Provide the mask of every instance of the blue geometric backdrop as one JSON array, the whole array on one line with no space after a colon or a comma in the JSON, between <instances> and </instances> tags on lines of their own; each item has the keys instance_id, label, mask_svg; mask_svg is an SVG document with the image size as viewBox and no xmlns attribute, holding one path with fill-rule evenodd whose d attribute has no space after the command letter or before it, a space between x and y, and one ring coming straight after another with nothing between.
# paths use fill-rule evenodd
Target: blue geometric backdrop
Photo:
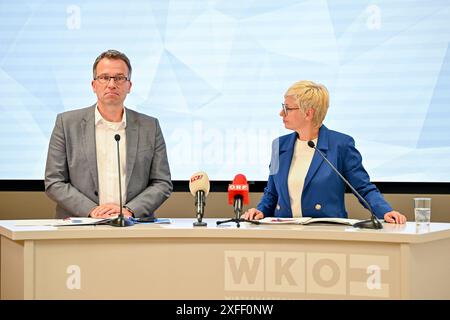
<instances>
[{"instance_id":1,"label":"blue geometric backdrop","mask_svg":"<svg viewBox=\"0 0 450 320\"><path fill-rule=\"evenodd\" d=\"M12 1L0 0L0 148L0 179L43 179L48 142L57 113L94 104L95 100L91 87L92 63L101 52L113 48L127 53L133 66L132 91L125 102L128 107L159 118L167 144L173 180L187 180L194 171L205 170L213 180L231 180L237 172L243 172L249 180L267 180L272 139L286 132L278 115L285 90L296 80L307 79L326 84L331 94L330 108L325 123L327 127L353 135L373 181L450 181L450 3L446 1L351 1L296 1L292 0L214 1L183 0L171 1Z\"/></svg>"}]
</instances>

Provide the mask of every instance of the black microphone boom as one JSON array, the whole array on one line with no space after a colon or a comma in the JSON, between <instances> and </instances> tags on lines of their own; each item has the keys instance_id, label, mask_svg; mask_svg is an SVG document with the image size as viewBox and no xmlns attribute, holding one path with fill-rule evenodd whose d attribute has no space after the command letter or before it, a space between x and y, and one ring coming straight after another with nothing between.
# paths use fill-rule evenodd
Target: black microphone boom
<instances>
[{"instance_id":1,"label":"black microphone boom","mask_svg":"<svg viewBox=\"0 0 450 320\"><path fill-rule=\"evenodd\" d=\"M358 222L352 226L358 228L373 229L383 229L382 223L378 219L373 212L371 207L368 203L353 187L341 174L319 149L317 149L313 141L308 141L308 146L316 150L328 164L333 170L350 188L353 192L364 204L371 214L371 219Z\"/></svg>"},{"instance_id":2,"label":"black microphone boom","mask_svg":"<svg viewBox=\"0 0 450 320\"><path fill-rule=\"evenodd\" d=\"M122 210L123 205L122 202L121 178L120 161L119 144L120 138L121 138L119 134L115 134L114 139L116 140L117 146L117 155L118 163L119 191L120 207L119 216L108 223L109 225L117 227L125 227L134 225L134 222L129 219L125 219Z\"/></svg>"}]
</instances>

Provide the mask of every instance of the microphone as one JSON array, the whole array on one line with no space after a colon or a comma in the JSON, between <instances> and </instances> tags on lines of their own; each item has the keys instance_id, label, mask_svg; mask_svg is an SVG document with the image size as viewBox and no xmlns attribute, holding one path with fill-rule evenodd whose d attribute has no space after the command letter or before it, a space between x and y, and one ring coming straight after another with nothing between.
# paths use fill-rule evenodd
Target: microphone
<instances>
[{"instance_id":1,"label":"microphone","mask_svg":"<svg viewBox=\"0 0 450 320\"><path fill-rule=\"evenodd\" d=\"M243 204L249 204L249 186L246 179L245 175L241 174L237 174L234 179L232 183L228 187L228 202L233 205L236 216L236 218L239 218L242 212Z\"/></svg>"},{"instance_id":2,"label":"microphone","mask_svg":"<svg viewBox=\"0 0 450 320\"><path fill-rule=\"evenodd\" d=\"M117 227L125 227L134 225L134 222L130 219L126 219L123 214L122 209L123 208L122 201L121 177L120 163L119 142L121 137L118 133L114 137L114 138L117 144L117 155L118 163L119 191L120 207L119 216L108 223L109 225Z\"/></svg>"},{"instance_id":3,"label":"microphone","mask_svg":"<svg viewBox=\"0 0 450 320\"><path fill-rule=\"evenodd\" d=\"M228 187L228 202L233 205L234 210L235 214L235 218L230 219L221 221L217 221L216 224L219 225L223 223L232 222L236 222L238 229L240 226L240 222L251 222L244 219L239 218L242 214L243 204L249 204L249 187L245 175L241 174L237 174L234 179L232 183Z\"/></svg>"},{"instance_id":4,"label":"microphone","mask_svg":"<svg viewBox=\"0 0 450 320\"><path fill-rule=\"evenodd\" d=\"M382 229L383 227L381 223L378 219L373 212L371 207L368 203L353 187L341 174L319 149L317 149L313 141L308 141L308 146L316 150L333 170L350 188L353 192L364 204L371 214L371 219L358 222L352 225L357 228L376 229Z\"/></svg>"},{"instance_id":5,"label":"microphone","mask_svg":"<svg viewBox=\"0 0 450 320\"><path fill-rule=\"evenodd\" d=\"M192 224L195 226L205 226L208 224L202 221L204 214L205 200L209 192L210 186L208 175L204 172L197 172L191 176L189 185L189 189L191 193L195 198L196 213L197 217L197 221Z\"/></svg>"},{"instance_id":6,"label":"microphone","mask_svg":"<svg viewBox=\"0 0 450 320\"><path fill-rule=\"evenodd\" d=\"M240 222L246 222L248 221L240 218L242 214L243 204L249 204L249 188L246 177L242 174L237 174L234 179L232 183L228 187L228 202L233 205L234 210L235 214L235 218L222 221L217 221L216 224L219 225L223 223L232 222L237 223L237 227L240 228Z\"/></svg>"}]
</instances>

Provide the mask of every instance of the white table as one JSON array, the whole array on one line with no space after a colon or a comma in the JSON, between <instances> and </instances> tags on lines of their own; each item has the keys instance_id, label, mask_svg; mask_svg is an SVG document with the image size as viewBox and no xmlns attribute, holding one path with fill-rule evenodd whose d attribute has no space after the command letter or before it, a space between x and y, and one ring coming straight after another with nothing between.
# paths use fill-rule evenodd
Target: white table
<instances>
[{"instance_id":1,"label":"white table","mask_svg":"<svg viewBox=\"0 0 450 320\"><path fill-rule=\"evenodd\" d=\"M450 223L431 223L428 227L416 228L414 221L403 225L384 224L383 230L361 230L341 225L282 225L272 226L243 223L239 229L232 223L216 226L217 219L205 219L208 227L193 227L191 219L173 219L171 224L142 224L124 228L106 226L62 227L38 226L16 226L17 220L0 220L1 250L1 299L229 299L233 298L340 299L450 299Z\"/></svg>"}]
</instances>

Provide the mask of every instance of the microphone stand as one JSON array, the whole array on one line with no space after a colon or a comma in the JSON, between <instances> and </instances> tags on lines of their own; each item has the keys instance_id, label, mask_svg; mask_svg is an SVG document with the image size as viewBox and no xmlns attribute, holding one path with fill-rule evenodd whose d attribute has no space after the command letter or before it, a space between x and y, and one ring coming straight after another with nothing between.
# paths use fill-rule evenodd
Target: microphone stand
<instances>
[{"instance_id":1,"label":"microphone stand","mask_svg":"<svg viewBox=\"0 0 450 320\"><path fill-rule=\"evenodd\" d=\"M240 217L242 214L242 203L243 199L241 195L239 195L235 197L234 208L235 218L230 219L221 221L217 221L216 224L219 225L225 223L231 222L235 222L237 224L237 228L240 228L240 222L246 222L246 220L245 219L241 219Z\"/></svg>"},{"instance_id":2,"label":"microphone stand","mask_svg":"<svg viewBox=\"0 0 450 320\"><path fill-rule=\"evenodd\" d=\"M120 159L119 147L120 135L116 133L115 137L114 137L117 143L117 157L118 161L119 189L120 209L119 216L116 218L108 222L109 226L120 227L126 227L134 225L134 222L130 219L125 218L122 211L123 206L122 203L122 199L121 180Z\"/></svg>"},{"instance_id":3,"label":"microphone stand","mask_svg":"<svg viewBox=\"0 0 450 320\"><path fill-rule=\"evenodd\" d=\"M195 226L207 226L207 223L202 221L203 215L204 215L205 197L205 192L202 190L198 190L196 194L196 202L195 204L197 208L196 210L197 214L197 221L196 221L192 224Z\"/></svg>"},{"instance_id":4,"label":"microphone stand","mask_svg":"<svg viewBox=\"0 0 450 320\"><path fill-rule=\"evenodd\" d=\"M371 219L360 221L354 224L353 227L357 228L374 229L383 229L383 226L373 212L370 206L367 202L354 188L331 163L321 151L317 149L313 141L308 141L308 146L316 150L329 165L338 175L350 188L357 197L364 205L368 209L371 214Z\"/></svg>"},{"instance_id":5,"label":"microphone stand","mask_svg":"<svg viewBox=\"0 0 450 320\"><path fill-rule=\"evenodd\" d=\"M371 219L360 221L354 224L353 227L357 228L372 229L383 229L383 227L381 223L378 219L374 218L375 217L373 213Z\"/></svg>"}]
</instances>

